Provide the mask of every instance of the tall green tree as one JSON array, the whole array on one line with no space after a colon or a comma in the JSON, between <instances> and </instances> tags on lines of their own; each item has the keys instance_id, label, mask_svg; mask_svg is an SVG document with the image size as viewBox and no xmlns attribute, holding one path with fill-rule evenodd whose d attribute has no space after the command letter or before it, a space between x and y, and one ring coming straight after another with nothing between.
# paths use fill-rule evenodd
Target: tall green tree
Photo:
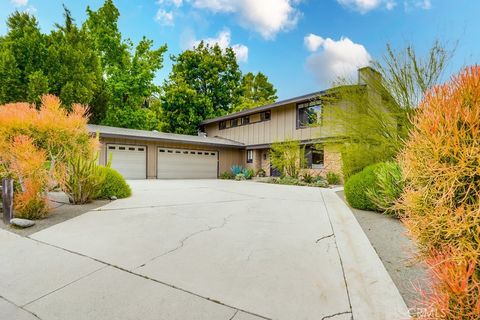
<instances>
[{"instance_id":1,"label":"tall green tree","mask_svg":"<svg viewBox=\"0 0 480 320\"><path fill-rule=\"evenodd\" d=\"M103 6L96 11L87 8L88 17L84 24L90 35L103 69L105 89L108 93L105 118L100 121L104 124L150 130L159 128L160 121L156 111L149 107L149 102L152 96L158 95L160 88L153 83L156 71L163 67L163 55L167 49L166 44L154 49L152 41L144 37L135 47L129 39L123 39L118 27L119 12L112 0L106 0Z\"/></svg>"},{"instance_id":2,"label":"tall green tree","mask_svg":"<svg viewBox=\"0 0 480 320\"><path fill-rule=\"evenodd\" d=\"M231 48L223 50L216 44L211 46L202 42L197 47L185 51L177 56L172 57L174 64L171 72L163 87L162 102L163 113L166 124L165 131L188 134L195 134L198 125L202 120L226 114L232 111L239 102L241 95L241 72L237 63L235 54Z\"/></svg>"},{"instance_id":3,"label":"tall green tree","mask_svg":"<svg viewBox=\"0 0 480 320\"><path fill-rule=\"evenodd\" d=\"M9 102L13 102L22 101L24 96L24 91L22 91L22 81L21 72L17 65L17 62L14 56L12 51L5 45L1 45L0 48L0 105Z\"/></svg>"},{"instance_id":4,"label":"tall green tree","mask_svg":"<svg viewBox=\"0 0 480 320\"><path fill-rule=\"evenodd\" d=\"M91 36L96 50L99 55L103 68L108 74L112 73L114 69L127 65L129 60L129 44L124 42L118 27L118 20L121 14L114 4L112 0L106 0L102 6L96 12L89 7L86 9L88 17L84 24Z\"/></svg>"},{"instance_id":5,"label":"tall green tree","mask_svg":"<svg viewBox=\"0 0 480 320\"><path fill-rule=\"evenodd\" d=\"M22 101L27 101L34 102L39 94L45 93L47 89L46 80L40 73L44 67L44 61L46 57L46 37L41 33L36 18L28 13L16 11L7 18L7 32L5 36L0 39L0 103ZM36 76L30 76L35 72Z\"/></svg>"},{"instance_id":6,"label":"tall green tree","mask_svg":"<svg viewBox=\"0 0 480 320\"><path fill-rule=\"evenodd\" d=\"M96 95L101 88L102 76L102 71L100 63L87 32L84 28L79 28L75 23L69 10L64 8L64 24L56 24L54 29L48 37L48 45L47 56L45 64L45 69L49 82L50 93L57 95L67 107L74 103L78 103L90 105Z\"/></svg>"},{"instance_id":7,"label":"tall green tree","mask_svg":"<svg viewBox=\"0 0 480 320\"><path fill-rule=\"evenodd\" d=\"M242 76L241 85L242 95L240 99L240 102L234 109L235 112L256 107L262 105L275 102L277 98L276 93L277 91L274 87L269 81L267 76L259 71L256 75L250 72Z\"/></svg>"}]
</instances>

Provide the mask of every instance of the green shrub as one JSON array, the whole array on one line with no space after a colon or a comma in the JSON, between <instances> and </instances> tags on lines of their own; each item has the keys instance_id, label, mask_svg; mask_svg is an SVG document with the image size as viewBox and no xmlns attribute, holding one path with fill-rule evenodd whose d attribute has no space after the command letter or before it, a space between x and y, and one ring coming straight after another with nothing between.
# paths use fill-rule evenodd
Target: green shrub
<instances>
[{"instance_id":1,"label":"green shrub","mask_svg":"<svg viewBox=\"0 0 480 320\"><path fill-rule=\"evenodd\" d=\"M235 176L243 172L244 168L242 166L238 165L233 165L230 170L233 176Z\"/></svg>"},{"instance_id":2,"label":"green shrub","mask_svg":"<svg viewBox=\"0 0 480 320\"><path fill-rule=\"evenodd\" d=\"M220 179L228 180L233 179L234 179L235 176L233 175L234 174L228 171L225 171L220 174Z\"/></svg>"},{"instance_id":3,"label":"green shrub","mask_svg":"<svg viewBox=\"0 0 480 320\"><path fill-rule=\"evenodd\" d=\"M326 179L329 185L335 185L339 183L340 182L340 178L339 175L334 172L330 171L326 173Z\"/></svg>"},{"instance_id":4,"label":"green shrub","mask_svg":"<svg viewBox=\"0 0 480 320\"><path fill-rule=\"evenodd\" d=\"M76 155L69 159L66 166L67 172L67 178L65 182L64 190L68 197L70 202L74 204L82 204L90 202L93 199L97 198L100 193L102 184L104 183L107 174L102 170L101 166L97 165L97 157L88 158L80 155Z\"/></svg>"},{"instance_id":5,"label":"green shrub","mask_svg":"<svg viewBox=\"0 0 480 320\"><path fill-rule=\"evenodd\" d=\"M266 173L264 169L262 168L260 168L257 172L256 176L261 177L265 177L266 175Z\"/></svg>"},{"instance_id":6,"label":"green shrub","mask_svg":"<svg viewBox=\"0 0 480 320\"><path fill-rule=\"evenodd\" d=\"M368 166L361 171L355 174L348 179L345 184L344 189L345 196L348 203L354 208L364 210L370 210L377 211L378 209L374 202L370 199L367 193L369 189L375 189L376 179L375 171L378 166L377 164Z\"/></svg>"},{"instance_id":7,"label":"green shrub","mask_svg":"<svg viewBox=\"0 0 480 320\"><path fill-rule=\"evenodd\" d=\"M286 185L304 185L306 184L302 182L298 179L293 177L285 176L286 177L282 177L276 180L276 183Z\"/></svg>"},{"instance_id":8,"label":"green shrub","mask_svg":"<svg viewBox=\"0 0 480 320\"><path fill-rule=\"evenodd\" d=\"M242 171L242 172L246 179L251 179L254 175L254 170L251 168L244 168Z\"/></svg>"},{"instance_id":9,"label":"green shrub","mask_svg":"<svg viewBox=\"0 0 480 320\"><path fill-rule=\"evenodd\" d=\"M312 183L316 181L316 177L311 174L307 171L305 171L302 175L302 179L304 182L308 184Z\"/></svg>"},{"instance_id":10,"label":"green shrub","mask_svg":"<svg viewBox=\"0 0 480 320\"><path fill-rule=\"evenodd\" d=\"M316 181L312 184L312 186L325 188L329 186L329 184L326 180L322 179L320 179Z\"/></svg>"},{"instance_id":11,"label":"green shrub","mask_svg":"<svg viewBox=\"0 0 480 320\"><path fill-rule=\"evenodd\" d=\"M376 181L374 188L368 189L367 191L367 195L374 204L382 211L386 214L398 217L400 213L399 208L394 204L398 201L402 194L404 189L404 185L402 173L400 166L395 162L385 162L380 164L376 167L375 174Z\"/></svg>"},{"instance_id":12,"label":"green shrub","mask_svg":"<svg viewBox=\"0 0 480 320\"><path fill-rule=\"evenodd\" d=\"M121 174L117 171L109 167L100 166L100 169L105 176L104 182L102 183L98 197L99 198L109 198L113 196L119 198L125 198L131 196L131 189Z\"/></svg>"},{"instance_id":13,"label":"green shrub","mask_svg":"<svg viewBox=\"0 0 480 320\"><path fill-rule=\"evenodd\" d=\"M239 181L246 180L246 178L244 174L243 173L239 173L235 175L235 180Z\"/></svg>"},{"instance_id":14,"label":"green shrub","mask_svg":"<svg viewBox=\"0 0 480 320\"><path fill-rule=\"evenodd\" d=\"M366 167L377 163L392 160L395 156L395 151L390 149L386 146L378 145L355 143L344 144L342 151L342 170L344 178L347 180L353 175L361 171Z\"/></svg>"}]
</instances>

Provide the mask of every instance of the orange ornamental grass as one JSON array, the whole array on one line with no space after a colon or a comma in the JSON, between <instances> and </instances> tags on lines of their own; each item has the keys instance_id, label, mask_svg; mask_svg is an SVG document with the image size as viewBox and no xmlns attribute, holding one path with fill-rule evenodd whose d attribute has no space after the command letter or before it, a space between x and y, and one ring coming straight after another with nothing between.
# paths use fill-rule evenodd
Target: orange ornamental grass
<instances>
[{"instance_id":1,"label":"orange ornamental grass","mask_svg":"<svg viewBox=\"0 0 480 320\"><path fill-rule=\"evenodd\" d=\"M41 210L46 211L45 199L46 191L58 185L62 185L66 177L66 164L72 157L91 157L98 149L98 141L90 136L87 129L88 116L86 107L75 104L70 112L63 108L59 99L52 95L44 95L39 110L33 105L22 103L14 103L0 106L0 176L9 176L15 178L17 185L15 198L16 214L24 216L41 217Z\"/></svg>"},{"instance_id":2,"label":"orange ornamental grass","mask_svg":"<svg viewBox=\"0 0 480 320\"><path fill-rule=\"evenodd\" d=\"M15 136L8 149L3 150L1 158L3 165L8 169L8 175L14 178L18 185L15 197L14 204L16 216L31 219L43 217L47 212L47 203L45 197L47 186L48 176L48 172L45 165L47 160L46 154L44 150L40 150L34 146L33 141L30 137L23 135Z\"/></svg>"},{"instance_id":3,"label":"orange ornamental grass","mask_svg":"<svg viewBox=\"0 0 480 320\"><path fill-rule=\"evenodd\" d=\"M431 306L436 309L437 319L480 319L480 311L478 303L480 299L479 285L480 273L480 66L473 66L464 70L444 85L436 87L426 94L413 120L413 128L404 150L400 156L400 163L406 179L406 187L399 204L405 211L404 221L412 237L417 241L421 254L432 267L434 278Z\"/></svg>"}]
</instances>

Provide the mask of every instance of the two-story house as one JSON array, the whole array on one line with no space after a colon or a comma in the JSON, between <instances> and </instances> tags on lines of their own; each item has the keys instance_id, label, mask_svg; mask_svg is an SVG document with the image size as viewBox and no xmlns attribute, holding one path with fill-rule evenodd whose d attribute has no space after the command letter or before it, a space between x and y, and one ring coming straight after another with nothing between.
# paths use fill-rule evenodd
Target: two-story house
<instances>
[{"instance_id":1,"label":"two-story house","mask_svg":"<svg viewBox=\"0 0 480 320\"><path fill-rule=\"evenodd\" d=\"M231 165L242 165L256 170L263 168L268 176L276 173L270 165L269 152L272 143L288 140L297 140L304 146L306 169L320 174L330 171L341 173L341 155L339 146L342 142L342 132L325 124L321 96L332 94L338 88L333 88L322 91L316 92L212 119L205 120L200 124L198 136L176 134L90 125L90 131L99 133L102 144L100 162L105 164L110 158L112 167L129 179L138 179L217 178L219 174L230 169ZM359 70L359 82L356 86L362 88L367 87L368 79L379 74L367 66ZM341 108L346 102L340 101L336 107Z\"/></svg>"}]
</instances>

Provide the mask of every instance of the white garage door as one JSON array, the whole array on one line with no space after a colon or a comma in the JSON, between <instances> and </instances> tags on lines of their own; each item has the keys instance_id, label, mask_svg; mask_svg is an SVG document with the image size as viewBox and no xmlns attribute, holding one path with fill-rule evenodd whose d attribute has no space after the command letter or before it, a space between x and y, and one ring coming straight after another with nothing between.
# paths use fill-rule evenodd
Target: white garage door
<instances>
[{"instance_id":1,"label":"white garage door","mask_svg":"<svg viewBox=\"0 0 480 320\"><path fill-rule=\"evenodd\" d=\"M126 179L146 179L146 146L131 145L113 144L107 144L107 161L111 158L111 167L119 172Z\"/></svg>"},{"instance_id":2,"label":"white garage door","mask_svg":"<svg viewBox=\"0 0 480 320\"><path fill-rule=\"evenodd\" d=\"M188 179L217 178L217 165L218 153L213 151L192 150L180 149L164 148L160 147L158 150L157 163L157 178L162 179Z\"/></svg>"}]
</instances>

